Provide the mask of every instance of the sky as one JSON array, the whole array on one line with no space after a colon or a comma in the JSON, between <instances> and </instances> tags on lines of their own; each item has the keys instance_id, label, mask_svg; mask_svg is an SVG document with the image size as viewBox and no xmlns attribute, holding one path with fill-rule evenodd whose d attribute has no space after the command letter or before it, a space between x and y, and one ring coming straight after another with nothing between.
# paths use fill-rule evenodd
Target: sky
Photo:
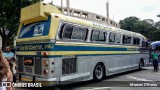
<instances>
[{"instance_id":1,"label":"sky","mask_svg":"<svg viewBox=\"0 0 160 90\"><path fill-rule=\"evenodd\" d=\"M155 22L160 21L160 17L157 17L158 14L160 14L160 0L108 0L109 4L109 15L110 19L115 20L113 21L119 22L119 21L124 19L124 18L132 16L135 16L141 19L141 20L146 19L153 19ZM106 16L106 4L107 0L70 0L70 7L73 8L79 9L95 13L105 16ZM53 3L55 5L61 5L61 0L53 0ZM63 0L63 6L66 6L66 0ZM45 0L45 2L52 1L52 0Z\"/></svg>"}]
</instances>

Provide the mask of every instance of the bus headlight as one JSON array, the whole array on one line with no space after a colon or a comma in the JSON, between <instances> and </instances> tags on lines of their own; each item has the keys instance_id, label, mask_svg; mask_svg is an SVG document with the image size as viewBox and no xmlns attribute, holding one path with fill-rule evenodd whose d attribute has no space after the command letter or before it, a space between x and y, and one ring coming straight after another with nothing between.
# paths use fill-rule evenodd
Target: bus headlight
<instances>
[{"instance_id":1,"label":"bus headlight","mask_svg":"<svg viewBox=\"0 0 160 90\"><path fill-rule=\"evenodd\" d=\"M43 65L46 66L48 66L48 62L47 61L43 61Z\"/></svg>"},{"instance_id":2,"label":"bus headlight","mask_svg":"<svg viewBox=\"0 0 160 90\"><path fill-rule=\"evenodd\" d=\"M48 74L48 70L44 69L43 72L45 75Z\"/></svg>"}]
</instances>

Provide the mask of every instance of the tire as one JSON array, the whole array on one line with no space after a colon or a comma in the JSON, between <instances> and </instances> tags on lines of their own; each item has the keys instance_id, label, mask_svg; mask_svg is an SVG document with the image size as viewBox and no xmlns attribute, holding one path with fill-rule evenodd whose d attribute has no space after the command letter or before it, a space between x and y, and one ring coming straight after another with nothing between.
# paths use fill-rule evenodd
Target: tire
<instances>
[{"instance_id":1,"label":"tire","mask_svg":"<svg viewBox=\"0 0 160 90\"><path fill-rule=\"evenodd\" d=\"M103 65L101 64L97 64L94 69L93 76L93 80L97 81L101 81L104 77L105 74L104 71L105 70Z\"/></svg>"},{"instance_id":2,"label":"tire","mask_svg":"<svg viewBox=\"0 0 160 90\"><path fill-rule=\"evenodd\" d=\"M143 65L142 61L139 61L139 69L137 69L141 71L143 66Z\"/></svg>"}]
</instances>

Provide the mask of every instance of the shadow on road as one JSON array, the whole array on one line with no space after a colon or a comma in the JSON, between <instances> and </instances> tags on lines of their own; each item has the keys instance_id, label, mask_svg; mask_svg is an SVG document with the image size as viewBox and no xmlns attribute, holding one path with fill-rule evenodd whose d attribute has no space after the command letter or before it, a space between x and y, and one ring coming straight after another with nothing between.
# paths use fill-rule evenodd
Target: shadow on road
<instances>
[{"instance_id":1,"label":"shadow on road","mask_svg":"<svg viewBox=\"0 0 160 90\"><path fill-rule=\"evenodd\" d=\"M88 81L79 82L66 85L56 86L60 89L58 90L73 90L74 88L81 87L94 87L98 85L98 84L102 84L103 80L111 79L114 78L125 75L137 72L140 70L133 70L131 71L129 71L121 73L108 76L105 77L102 81L98 81L98 82L92 80ZM147 69L143 69L140 71L143 71Z\"/></svg>"}]
</instances>

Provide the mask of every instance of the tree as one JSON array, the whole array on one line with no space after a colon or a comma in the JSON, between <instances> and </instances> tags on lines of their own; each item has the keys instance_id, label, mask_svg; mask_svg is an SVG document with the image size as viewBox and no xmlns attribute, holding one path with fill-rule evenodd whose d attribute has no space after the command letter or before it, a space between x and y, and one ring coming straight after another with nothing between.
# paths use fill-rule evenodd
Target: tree
<instances>
[{"instance_id":1,"label":"tree","mask_svg":"<svg viewBox=\"0 0 160 90\"><path fill-rule=\"evenodd\" d=\"M26 6L39 1L40 0L32 0L31 2L27 0L0 0L0 35L2 38L2 49L3 49L11 42L13 42L13 38L16 34L18 29L20 17L20 12L21 8L22 8ZM11 39L12 41L9 40Z\"/></svg>"},{"instance_id":2,"label":"tree","mask_svg":"<svg viewBox=\"0 0 160 90\"><path fill-rule=\"evenodd\" d=\"M154 26L158 29L160 29L160 21L156 22Z\"/></svg>"},{"instance_id":3,"label":"tree","mask_svg":"<svg viewBox=\"0 0 160 90\"><path fill-rule=\"evenodd\" d=\"M149 24L154 25L154 20L150 19L144 19L143 21Z\"/></svg>"},{"instance_id":4,"label":"tree","mask_svg":"<svg viewBox=\"0 0 160 90\"><path fill-rule=\"evenodd\" d=\"M134 22L135 23L139 21L139 18L135 17L128 17L123 20L120 20L119 25L120 23L121 28L126 30L133 31Z\"/></svg>"},{"instance_id":5,"label":"tree","mask_svg":"<svg viewBox=\"0 0 160 90\"><path fill-rule=\"evenodd\" d=\"M156 29L156 28L152 26L152 24L147 22L143 20L144 21L139 21L135 23L134 24L133 28L135 32L136 32L140 33L148 38L152 38L152 36L150 36L150 33L157 30Z\"/></svg>"},{"instance_id":6,"label":"tree","mask_svg":"<svg viewBox=\"0 0 160 90\"><path fill-rule=\"evenodd\" d=\"M160 38L157 36L160 36L160 30L159 30L155 27L154 22L152 19L149 19L141 20L136 17L129 17L125 18L125 19L120 21L119 23L122 29L123 29L135 32L140 33L145 36L150 40L155 40L153 41L157 40L160 40Z\"/></svg>"}]
</instances>

